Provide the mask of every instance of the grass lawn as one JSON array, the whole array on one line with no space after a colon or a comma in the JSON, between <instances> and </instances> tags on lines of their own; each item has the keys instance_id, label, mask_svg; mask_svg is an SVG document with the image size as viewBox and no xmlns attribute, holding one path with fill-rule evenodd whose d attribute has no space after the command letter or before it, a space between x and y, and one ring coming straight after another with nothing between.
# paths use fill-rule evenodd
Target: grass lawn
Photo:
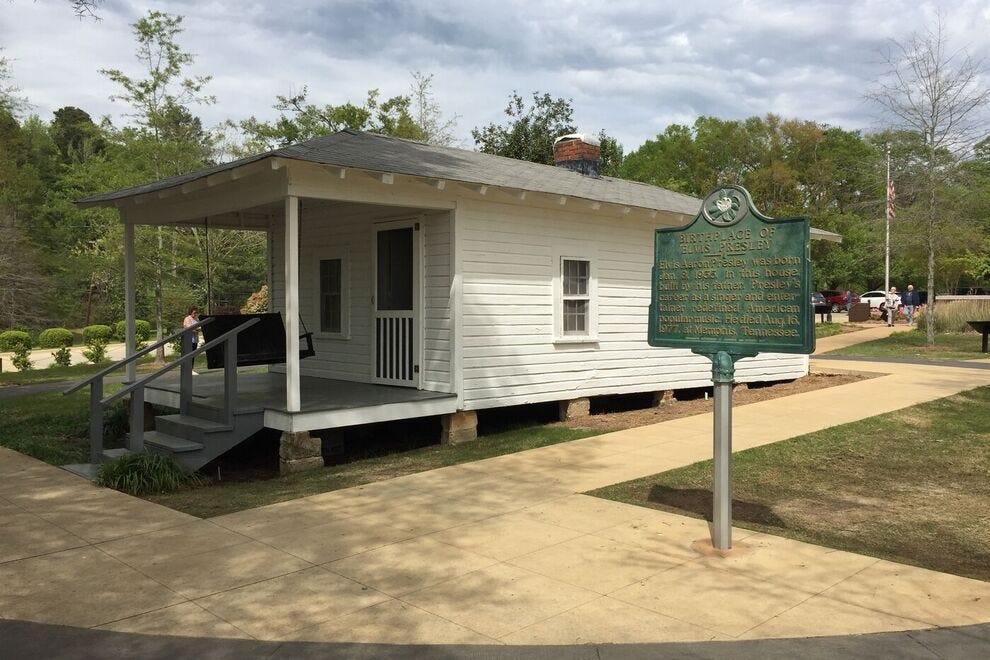
<instances>
[{"instance_id":1,"label":"grass lawn","mask_svg":"<svg viewBox=\"0 0 990 660\"><path fill-rule=\"evenodd\" d=\"M58 392L37 394L0 400L0 445L55 465L89 462L88 422L89 398L88 388L67 397ZM105 414L105 424L110 430L108 436L121 437L126 428L127 422L122 402L109 407ZM107 385L107 394L120 386ZM107 440L105 447L121 446Z\"/></svg>"},{"instance_id":2,"label":"grass lawn","mask_svg":"<svg viewBox=\"0 0 990 660\"><path fill-rule=\"evenodd\" d=\"M827 352L826 355L842 355L885 358L909 358L965 360L987 358L988 354L980 352L981 344L981 336L977 333L949 333L936 335L934 347L926 346L926 337L925 332L915 329L904 332L897 332L886 338L863 343Z\"/></svg>"},{"instance_id":3,"label":"grass lawn","mask_svg":"<svg viewBox=\"0 0 990 660\"><path fill-rule=\"evenodd\" d=\"M371 458L309 472L271 478L266 480L243 482L217 482L168 494L147 496L148 500L200 517L210 517L306 496L383 480L428 470L559 443L599 434L604 431L589 429L571 429L562 427L527 426L483 436L479 441L447 446L436 445L410 451Z\"/></svg>"},{"instance_id":4,"label":"grass lawn","mask_svg":"<svg viewBox=\"0 0 990 660\"><path fill-rule=\"evenodd\" d=\"M838 323L820 323L815 325L815 337L819 339L836 335L843 333L843 325Z\"/></svg>"},{"instance_id":5,"label":"grass lawn","mask_svg":"<svg viewBox=\"0 0 990 660\"><path fill-rule=\"evenodd\" d=\"M733 462L733 513L736 526L984 580L990 580L990 478L990 387L982 387L954 396L735 454ZM711 519L711 460L672 471L595 490L591 495Z\"/></svg>"},{"instance_id":6,"label":"grass lawn","mask_svg":"<svg viewBox=\"0 0 990 660\"><path fill-rule=\"evenodd\" d=\"M74 364L68 367L56 367L40 368L23 371L5 371L0 374L0 387L19 385L30 385L50 382L69 381L79 381L111 365L109 361L95 365L90 363ZM154 370L152 356L147 356L138 360L138 373L149 373ZM204 370L206 366L206 356L198 356L194 362L195 368ZM122 368L109 374L108 377L124 376L126 370ZM169 355L167 361L174 359L174 355Z\"/></svg>"}]
</instances>

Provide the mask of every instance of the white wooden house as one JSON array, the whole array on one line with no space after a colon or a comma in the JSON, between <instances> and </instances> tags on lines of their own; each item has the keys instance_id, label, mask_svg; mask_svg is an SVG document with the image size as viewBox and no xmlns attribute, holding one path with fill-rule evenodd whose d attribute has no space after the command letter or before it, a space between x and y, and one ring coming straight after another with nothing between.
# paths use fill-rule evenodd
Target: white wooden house
<instances>
[{"instance_id":1,"label":"white wooden house","mask_svg":"<svg viewBox=\"0 0 990 660\"><path fill-rule=\"evenodd\" d=\"M82 200L81 206L116 206L124 223L128 329L134 333L134 225L190 225L258 230L268 233L271 301L285 319L288 361L267 374L241 375L240 397L264 411L256 423L291 433L392 419L444 414L447 439L473 438L475 410L526 403L577 400L598 395L660 391L710 385L711 362L688 351L650 348L646 342L654 228L685 224L698 212L700 200L652 186L596 175L597 142L572 135L557 143L558 168L346 129L328 136L198 172ZM807 374L807 356L764 354L739 362L735 375L740 382L791 379ZM298 360L300 318L314 335L315 356ZM148 401L175 405L176 383L148 389ZM202 375L196 382L196 396L205 403L218 385ZM165 431L147 441L168 444Z\"/></svg>"}]
</instances>

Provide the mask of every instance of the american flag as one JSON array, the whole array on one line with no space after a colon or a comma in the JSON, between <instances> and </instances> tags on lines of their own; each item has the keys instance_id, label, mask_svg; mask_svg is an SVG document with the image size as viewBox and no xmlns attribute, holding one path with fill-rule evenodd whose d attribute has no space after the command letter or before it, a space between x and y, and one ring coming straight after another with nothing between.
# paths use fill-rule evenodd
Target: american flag
<instances>
[{"instance_id":1,"label":"american flag","mask_svg":"<svg viewBox=\"0 0 990 660\"><path fill-rule=\"evenodd\" d=\"M892 179L888 180L887 189L887 197L886 212L888 221L892 221L896 217L895 206L895 197L896 199L895 185Z\"/></svg>"}]
</instances>

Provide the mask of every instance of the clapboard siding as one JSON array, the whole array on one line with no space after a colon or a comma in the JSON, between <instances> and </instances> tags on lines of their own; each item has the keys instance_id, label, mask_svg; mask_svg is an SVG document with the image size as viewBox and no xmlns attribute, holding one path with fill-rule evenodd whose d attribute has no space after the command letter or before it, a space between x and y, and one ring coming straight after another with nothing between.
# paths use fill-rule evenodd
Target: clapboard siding
<instances>
[{"instance_id":1,"label":"clapboard siding","mask_svg":"<svg viewBox=\"0 0 990 660\"><path fill-rule=\"evenodd\" d=\"M568 206L559 210L473 200L458 208L458 231L462 237L462 271L463 397L466 410L597 395L642 392L704 386L711 384L711 361L685 350L650 348L646 340L655 223L647 218L607 214ZM597 341L593 343L554 342L554 278L558 277L560 256L591 259L597 283ZM808 372L806 356L763 355L738 362L736 373L739 382L796 378Z\"/></svg>"},{"instance_id":2,"label":"clapboard siding","mask_svg":"<svg viewBox=\"0 0 990 660\"><path fill-rule=\"evenodd\" d=\"M423 268L422 332L423 338L420 358L423 389L446 392L453 392L451 357L451 284L452 280L451 217L449 213L435 213L424 216L422 223L424 263Z\"/></svg>"},{"instance_id":3,"label":"clapboard siding","mask_svg":"<svg viewBox=\"0 0 990 660\"><path fill-rule=\"evenodd\" d=\"M301 362L301 374L362 382L370 382L373 344L373 310L371 305L373 280L372 266L373 224L397 218L396 209L356 204L330 205L311 202L303 199L300 217L300 314L307 328L313 333L316 355ZM422 243L421 284L421 328L420 357L423 388L439 391L452 391L451 373L450 298L451 267L450 220L449 212L425 214L421 218ZM345 258L348 285L345 337L332 337L320 334L318 304L318 259L324 256ZM273 276L272 309L284 312L284 223L279 219L272 226Z\"/></svg>"}]
</instances>

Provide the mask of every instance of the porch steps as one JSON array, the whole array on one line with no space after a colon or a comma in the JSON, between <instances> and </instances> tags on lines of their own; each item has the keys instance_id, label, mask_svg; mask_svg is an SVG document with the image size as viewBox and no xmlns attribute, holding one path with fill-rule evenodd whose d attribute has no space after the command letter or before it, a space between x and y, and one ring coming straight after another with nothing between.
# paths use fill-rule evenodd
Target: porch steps
<instances>
[{"instance_id":1,"label":"porch steps","mask_svg":"<svg viewBox=\"0 0 990 660\"><path fill-rule=\"evenodd\" d=\"M160 415L155 418L155 430L146 432L144 438L146 451L170 456L190 470L196 470L261 430L264 425L264 412L259 409L240 410L235 413L230 423L226 423L223 410L200 403L190 405L188 414L174 414Z\"/></svg>"},{"instance_id":2,"label":"porch steps","mask_svg":"<svg viewBox=\"0 0 990 660\"><path fill-rule=\"evenodd\" d=\"M155 453L165 453L176 454L201 450L205 447L202 443L189 440L158 431L150 431L145 433L144 440L146 448Z\"/></svg>"}]
</instances>

